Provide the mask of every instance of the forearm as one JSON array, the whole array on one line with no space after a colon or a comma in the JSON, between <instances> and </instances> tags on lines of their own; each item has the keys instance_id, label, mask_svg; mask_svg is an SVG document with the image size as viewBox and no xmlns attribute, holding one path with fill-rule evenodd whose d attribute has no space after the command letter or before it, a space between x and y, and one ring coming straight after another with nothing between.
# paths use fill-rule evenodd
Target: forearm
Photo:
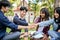
<instances>
[{"instance_id":1,"label":"forearm","mask_svg":"<svg viewBox=\"0 0 60 40\"><path fill-rule=\"evenodd\" d=\"M18 25L18 29L25 29L29 27L27 26L22 26Z\"/></svg>"},{"instance_id":2,"label":"forearm","mask_svg":"<svg viewBox=\"0 0 60 40\"><path fill-rule=\"evenodd\" d=\"M48 26L54 23L54 19L51 19L49 20L38 23L39 26L42 27Z\"/></svg>"},{"instance_id":3,"label":"forearm","mask_svg":"<svg viewBox=\"0 0 60 40\"><path fill-rule=\"evenodd\" d=\"M14 23L25 26L29 25L28 24L28 23L24 21L19 19L20 18L15 17L13 21L14 21Z\"/></svg>"}]
</instances>

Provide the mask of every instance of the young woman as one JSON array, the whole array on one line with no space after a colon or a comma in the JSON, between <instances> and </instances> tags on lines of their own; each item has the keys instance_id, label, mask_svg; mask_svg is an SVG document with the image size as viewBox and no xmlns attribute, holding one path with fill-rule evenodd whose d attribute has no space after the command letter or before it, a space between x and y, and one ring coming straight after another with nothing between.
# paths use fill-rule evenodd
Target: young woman
<instances>
[{"instance_id":1,"label":"young woman","mask_svg":"<svg viewBox=\"0 0 60 40\"><path fill-rule=\"evenodd\" d=\"M34 22L35 23L37 23L48 20L50 19L49 12L47 8L42 8L40 11L40 16L35 19ZM48 33L47 33L50 27L46 26L47 27L39 27L41 28L37 27L37 31L39 32L43 32L44 33L44 37L43 40L48 40L47 37L48 37Z\"/></svg>"},{"instance_id":2,"label":"young woman","mask_svg":"<svg viewBox=\"0 0 60 40\"><path fill-rule=\"evenodd\" d=\"M48 31L48 34L51 36L51 40L60 40L60 7L56 7L54 11L54 18L47 21L44 21L34 25L37 25L35 26L39 25L41 27L48 26L52 24L53 26L53 30Z\"/></svg>"}]
</instances>

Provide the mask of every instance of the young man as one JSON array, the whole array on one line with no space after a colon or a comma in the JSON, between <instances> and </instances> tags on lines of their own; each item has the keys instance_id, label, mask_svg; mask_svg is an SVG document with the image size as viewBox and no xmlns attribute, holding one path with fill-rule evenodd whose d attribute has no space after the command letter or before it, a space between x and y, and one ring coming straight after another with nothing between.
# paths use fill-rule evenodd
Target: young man
<instances>
[{"instance_id":1,"label":"young man","mask_svg":"<svg viewBox=\"0 0 60 40\"><path fill-rule=\"evenodd\" d=\"M20 16L21 17L17 16L17 14L14 16L13 21L15 24L24 26L28 26L28 22L27 24L25 17L27 10L27 8L23 6L21 7L20 8ZM25 28L25 32L28 32L27 28L26 30ZM20 30L19 30L20 32L22 31Z\"/></svg>"},{"instance_id":2,"label":"young man","mask_svg":"<svg viewBox=\"0 0 60 40\"><path fill-rule=\"evenodd\" d=\"M20 17L16 14L13 19L13 22L18 25L27 26L28 26L28 23L26 21L25 16L28 10L26 7L22 6L21 8L20 6ZM28 29L25 29L25 34L28 34ZM18 31L21 32L21 30L12 30L12 32ZM24 40L28 40L28 37L25 37ZM23 36L24 36L24 35L23 34Z\"/></svg>"},{"instance_id":3,"label":"young man","mask_svg":"<svg viewBox=\"0 0 60 40\"><path fill-rule=\"evenodd\" d=\"M24 26L16 25L8 20L7 17L3 14L6 13L8 10L10 5L9 1L0 1L0 40L17 40L19 38L20 34L20 32L11 33L7 35L6 32L6 28L8 27L12 29L17 30L28 28L33 28L35 26L28 26L30 27L26 26L27 27Z\"/></svg>"}]
</instances>

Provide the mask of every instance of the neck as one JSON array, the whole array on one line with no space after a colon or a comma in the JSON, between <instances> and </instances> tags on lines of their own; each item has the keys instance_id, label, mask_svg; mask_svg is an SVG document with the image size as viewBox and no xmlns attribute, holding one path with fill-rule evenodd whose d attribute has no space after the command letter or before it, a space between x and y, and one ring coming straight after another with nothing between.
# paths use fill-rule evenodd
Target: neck
<instances>
[{"instance_id":1,"label":"neck","mask_svg":"<svg viewBox=\"0 0 60 40\"><path fill-rule=\"evenodd\" d=\"M20 16L21 19L23 19L25 18Z\"/></svg>"},{"instance_id":2,"label":"neck","mask_svg":"<svg viewBox=\"0 0 60 40\"><path fill-rule=\"evenodd\" d=\"M42 21L45 21L45 18L41 18Z\"/></svg>"}]
</instances>

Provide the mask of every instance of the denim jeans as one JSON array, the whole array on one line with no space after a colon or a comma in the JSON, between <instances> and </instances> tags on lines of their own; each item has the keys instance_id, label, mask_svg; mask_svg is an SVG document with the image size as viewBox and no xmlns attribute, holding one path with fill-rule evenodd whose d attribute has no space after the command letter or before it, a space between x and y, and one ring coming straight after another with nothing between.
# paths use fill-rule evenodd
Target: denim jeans
<instances>
[{"instance_id":1,"label":"denim jeans","mask_svg":"<svg viewBox=\"0 0 60 40\"><path fill-rule=\"evenodd\" d=\"M17 40L19 38L20 34L20 32L13 32L15 33L10 33L5 35L2 40Z\"/></svg>"},{"instance_id":2,"label":"denim jeans","mask_svg":"<svg viewBox=\"0 0 60 40\"><path fill-rule=\"evenodd\" d=\"M51 40L60 40L60 32L55 31L51 30L48 31L49 36L51 36Z\"/></svg>"}]
</instances>

